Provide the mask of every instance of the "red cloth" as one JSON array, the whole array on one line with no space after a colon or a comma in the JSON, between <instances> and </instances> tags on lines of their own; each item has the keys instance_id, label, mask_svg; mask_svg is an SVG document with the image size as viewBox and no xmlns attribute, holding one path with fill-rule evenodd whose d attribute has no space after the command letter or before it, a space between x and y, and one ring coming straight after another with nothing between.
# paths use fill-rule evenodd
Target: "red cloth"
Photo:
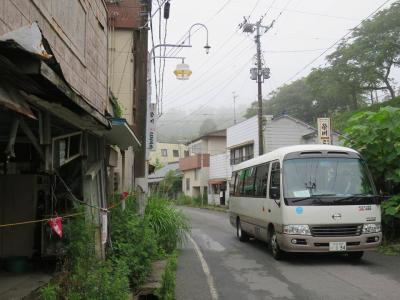
<instances>
[{"instance_id":1,"label":"red cloth","mask_svg":"<svg viewBox=\"0 0 400 300\"><path fill-rule=\"evenodd\" d=\"M61 239L62 235L62 217L57 217L49 220L48 223L54 233L58 235Z\"/></svg>"}]
</instances>

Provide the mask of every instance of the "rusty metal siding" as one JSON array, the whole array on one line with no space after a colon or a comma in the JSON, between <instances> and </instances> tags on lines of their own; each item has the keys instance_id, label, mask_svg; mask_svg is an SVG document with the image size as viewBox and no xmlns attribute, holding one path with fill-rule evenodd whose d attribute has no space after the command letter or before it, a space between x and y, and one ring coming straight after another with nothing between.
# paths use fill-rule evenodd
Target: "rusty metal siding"
<instances>
[{"instance_id":1,"label":"rusty metal siding","mask_svg":"<svg viewBox=\"0 0 400 300\"><path fill-rule=\"evenodd\" d=\"M127 29L136 29L144 25L147 19L146 13L149 9L144 2L146 1L135 0L125 0L118 3L108 3L107 6L109 11L110 21L110 25L116 28Z\"/></svg>"},{"instance_id":2,"label":"rusty metal siding","mask_svg":"<svg viewBox=\"0 0 400 300\"><path fill-rule=\"evenodd\" d=\"M107 74L107 10L103 0L0 0L0 35L36 21L41 29L62 69L65 78L72 88L101 113L104 114L108 103Z\"/></svg>"}]
</instances>

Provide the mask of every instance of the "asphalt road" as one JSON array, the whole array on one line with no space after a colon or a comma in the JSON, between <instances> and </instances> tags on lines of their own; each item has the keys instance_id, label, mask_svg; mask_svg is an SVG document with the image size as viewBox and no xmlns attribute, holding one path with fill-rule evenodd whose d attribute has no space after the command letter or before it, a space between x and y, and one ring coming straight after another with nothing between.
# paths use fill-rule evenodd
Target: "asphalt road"
<instances>
[{"instance_id":1,"label":"asphalt road","mask_svg":"<svg viewBox=\"0 0 400 300\"><path fill-rule=\"evenodd\" d=\"M245 243L239 242L235 235L235 230L230 224L226 213L184 207L183 211L190 219L192 227L191 237L181 248L181 252L178 260L176 296L177 300L238 299L366 299L400 299L400 257L385 256L374 252L367 252L361 261L356 263L349 262L343 256L307 254L292 255L284 261L275 261L267 250L267 244L255 240Z\"/></svg>"}]
</instances>

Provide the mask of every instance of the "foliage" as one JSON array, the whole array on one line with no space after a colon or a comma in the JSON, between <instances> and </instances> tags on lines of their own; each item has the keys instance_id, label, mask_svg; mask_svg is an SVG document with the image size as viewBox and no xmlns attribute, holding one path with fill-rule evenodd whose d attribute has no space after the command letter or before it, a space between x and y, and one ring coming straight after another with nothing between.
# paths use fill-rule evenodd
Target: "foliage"
<instances>
[{"instance_id":1,"label":"foliage","mask_svg":"<svg viewBox=\"0 0 400 300\"><path fill-rule=\"evenodd\" d=\"M379 252L386 255L393 256L400 256L400 243L384 243L378 248L378 252Z\"/></svg>"},{"instance_id":2,"label":"foliage","mask_svg":"<svg viewBox=\"0 0 400 300\"><path fill-rule=\"evenodd\" d=\"M136 214L136 205L134 199L126 199L126 209L123 211L118 208L113 210L111 214L110 225L110 234L111 244L107 253L109 258L114 261L120 261L128 267L131 286L135 289L144 282L150 271L151 267L151 262L157 257L158 253L156 242L156 237L154 231L148 226L147 221Z\"/></svg>"},{"instance_id":3,"label":"foliage","mask_svg":"<svg viewBox=\"0 0 400 300\"><path fill-rule=\"evenodd\" d=\"M111 101L113 108L114 113L114 117L121 118L123 113L123 108L120 102L119 102L117 97L113 96L112 97L112 101Z\"/></svg>"},{"instance_id":4,"label":"foliage","mask_svg":"<svg viewBox=\"0 0 400 300\"><path fill-rule=\"evenodd\" d=\"M129 291L128 269L124 263L120 261L102 261L95 259L81 257L77 262L73 269L69 278L67 294L67 298L72 300L85 299L128 299Z\"/></svg>"},{"instance_id":5,"label":"foliage","mask_svg":"<svg viewBox=\"0 0 400 300\"><path fill-rule=\"evenodd\" d=\"M178 193L182 190L182 177L178 172L174 170L169 170L166 174L163 180L159 183L158 192L161 197L168 198L175 198Z\"/></svg>"},{"instance_id":6,"label":"foliage","mask_svg":"<svg viewBox=\"0 0 400 300\"><path fill-rule=\"evenodd\" d=\"M210 132L217 130L217 126L216 122L212 119L210 118L206 118L208 119L205 119L200 127L199 132L199 136L201 136Z\"/></svg>"},{"instance_id":7,"label":"foliage","mask_svg":"<svg viewBox=\"0 0 400 300\"><path fill-rule=\"evenodd\" d=\"M68 299L128 299L129 290L128 271L124 264L119 261L115 260L102 261L95 256L95 232L93 224L85 219L85 216L78 216L71 220L65 227L65 236L67 240L67 246L66 257L63 266L64 271L68 274L66 281L60 283L60 288L50 288L45 289L46 295L50 297L55 293ZM78 211L84 211L81 207Z\"/></svg>"},{"instance_id":8,"label":"foliage","mask_svg":"<svg viewBox=\"0 0 400 300\"><path fill-rule=\"evenodd\" d=\"M377 112L361 112L354 115L348 122L348 126L345 130L345 144L360 151L370 168L376 184L379 191L391 195L397 195L381 204L383 221L386 225L385 232L386 236L392 238L396 234L400 234L395 230L395 226L399 224L400 218L400 117L400 108L388 107L383 107Z\"/></svg>"},{"instance_id":9,"label":"foliage","mask_svg":"<svg viewBox=\"0 0 400 300\"><path fill-rule=\"evenodd\" d=\"M192 198L188 196L184 195L186 194L181 193L176 200L176 204L179 205L191 205L192 203Z\"/></svg>"},{"instance_id":10,"label":"foliage","mask_svg":"<svg viewBox=\"0 0 400 300\"><path fill-rule=\"evenodd\" d=\"M387 106L400 107L400 97L397 97L397 98L380 103L374 104L367 107L364 107L359 109L355 111L349 111L337 113L333 115L332 125L335 130L341 131L345 128L348 121L351 117L357 113L369 111L375 112L379 110L381 108Z\"/></svg>"},{"instance_id":11,"label":"foliage","mask_svg":"<svg viewBox=\"0 0 400 300\"><path fill-rule=\"evenodd\" d=\"M166 300L174 300L175 298L176 273L177 263L177 251L175 250L169 257L165 271L162 277L162 284L161 288L156 291L156 295L157 295L159 299Z\"/></svg>"},{"instance_id":12,"label":"foliage","mask_svg":"<svg viewBox=\"0 0 400 300\"><path fill-rule=\"evenodd\" d=\"M59 286L55 284L50 283L40 289L40 295L42 300L57 300L58 298L59 290Z\"/></svg>"},{"instance_id":13,"label":"foliage","mask_svg":"<svg viewBox=\"0 0 400 300\"><path fill-rule=\"evenodd\" d=\"M150 198L145 211L145 220L157 235L157 243L160 249L164 250L166 253L170 253L176 249L177 244L182 243L185 239L187 234L190 230L189 224L187 219L182 212L176 209L166 200L159 198Z\"/></svg>"},{"instance_id":14,"label":"foliage","mask_svg":"<svg viewBox=\"0 0 400 300\"><path fill-rule=\"evenodd\" d=\"M160 158L157 158L154 165L155 166L155 170L158 170L164 167L164 164L158 159Z\"/></svg>"},{"instance_id":15,"label":"foliage","mask_svg":"<svg viewBox=\"0 0 400 300\"><path fill-rule=\"evenodd\" d=\"M373 96L373 91L388 91L392 100L395 96L394 81L392 77L393 69L400 66L400 1L396 1L390 8L382 10L356 28L348 39L342 41L334 52L327 57L328 63L326 67L314 69L308 76L281 87L272 93L263 102L263 113L275 115L286 113L312 124L317 117L334 115L349 110L356 110L368 103L373 104L378 100ZM248 118L257 114L257 102L253 102L245 115Z\"/></svg>"}]
</instances>

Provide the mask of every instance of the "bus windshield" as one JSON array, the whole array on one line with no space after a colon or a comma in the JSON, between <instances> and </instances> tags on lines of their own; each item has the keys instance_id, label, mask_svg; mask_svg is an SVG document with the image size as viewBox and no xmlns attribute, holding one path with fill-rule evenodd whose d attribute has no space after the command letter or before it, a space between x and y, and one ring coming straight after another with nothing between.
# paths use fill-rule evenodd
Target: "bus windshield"
<instances>
[{"instance_id":1,"label":"bus windshield","mask_svg":"<svg viewBox=\"0 0 400 300\"><path fill-rule=\"evenodd\" d=\"M355 158L319 157L317 158L307 158L291 159L284 161L283 170L283 190L285 198L303 198L320 196L320 198L327 197L338 197L358 195L359 196L371 196L376 194L374 187L370 179L366 165L362 160Z\"/></svg>"}]
</instances>

